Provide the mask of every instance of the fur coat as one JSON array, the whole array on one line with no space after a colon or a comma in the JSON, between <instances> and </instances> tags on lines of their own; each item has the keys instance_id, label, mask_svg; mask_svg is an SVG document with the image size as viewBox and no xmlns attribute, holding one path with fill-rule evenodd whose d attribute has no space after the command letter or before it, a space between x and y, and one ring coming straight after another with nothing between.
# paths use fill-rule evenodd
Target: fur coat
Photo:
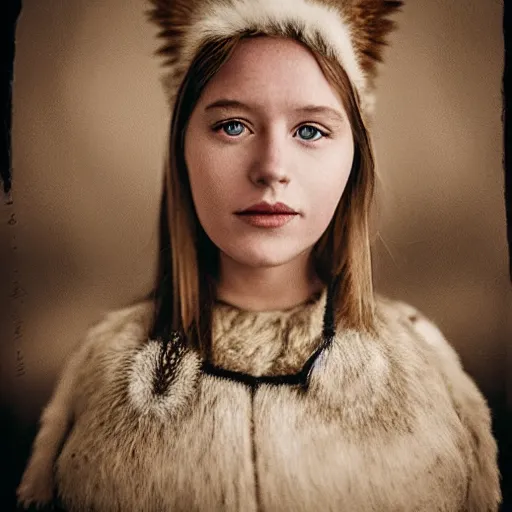
<instances>
[{"instance_id":1,"label":"fur coat","mask_svg":"<svg viewBox=\"0 0 512 512\"><path fill-rule=\"evenodd\" d=\"M221 302L215 304L212 321L212 365L217 371L205 371L197 354L175 339L164 355L162 344L148 339L153 304L146 302L107 314L89 333L67 363L49 404L45 407L31 457L17 492L21 503L42 503L57 499L65 510L110 512L223 511L467 512L495 512L501 499L496 444L491 432L490 412L482 394L462 368L458 356L434 324L409 305L377 296L380 332L377 338L338 326L332 344L318 356L311 369L308 389L288 383L270 383L257 377L297 373L320 342L326 291L302 305L280 312L249 312ZM169 387L157 391L155 372L165 359Z\"/></svg>"}]
</instances>

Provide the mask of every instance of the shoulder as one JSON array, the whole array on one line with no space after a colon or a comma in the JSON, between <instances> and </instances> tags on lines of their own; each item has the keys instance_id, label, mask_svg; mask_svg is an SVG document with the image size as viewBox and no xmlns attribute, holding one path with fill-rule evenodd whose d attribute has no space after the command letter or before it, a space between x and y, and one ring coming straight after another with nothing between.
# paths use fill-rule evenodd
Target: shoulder
<instances>
[{"instance_id":1,"label":"shoulder","mask_svg":"<svg viewBox=\"0 0 512 512\"><path fill-rule=\"evenodd\" d=\"M460 357L454 348L444 335L438 325L417 308L404 301L391 299L382 295L377 295L377 311L387 328L393 331L405 331L409 334L410 342L417 348L427 353L445 380L451 391L455 385L466 387L470 386L474 391L477 387L464 371Z\"/></svg>"},{"instance_id":2,"label":"shoulder","mask_svg":"<svg viewBox=\"0 0 512 512\"><path fill-rule=\"evenodd\" d=\"M380 294L376 296L377 312L385 331L391 331L392 333L403 332L407 334L406 338L409 343L413 344L415 348L426 353L433 358L433 362L443 374L453 372L458 373L462 368L461 360L457 352L445 337L436 323L435 323L422 312L411 304L400 300L395 300Z\"/></svg>"},{"instance_id":3,"label":"shoulder","mask_svg":"<svg viewBox=\"0 0 512 512\"><path fill-rule=\"evenodd\" d=\"M103 313L102 316L89 326L85 335L85 344L92 349L100 347L105 348L112 345L117 346L124 344L127 345L137 345L146 338L150 328L154 310L154 303L150 300L137 302L129 306L109 310Z\"/></svg>"},{"instance_id":4,"label":"shoulder","mask_svg":"<svg viewBox=\"0 0 512 512\"><path fill-rule=\"evenodd\" d=\"M142 345L146 341L153 315L154 307L153 303L149 301L141 301L129 306L109 310L104 313L87 327L84 333L69 353L60 375L60 380L68 382L72 381L82 383L97 379L99 374L98 370L102 368L107 369L107 373L112 374L108 370L118 365L132 352Z\"/></svg>"},{"instance_id":5,"label":"shoulder","mask_svg":"<svg viewBox=\"0 0 512 512\"><path fill-rule=\"evenodd\" d=\"M472 395L480 401L482 406L486 406L485 401L475 383L464 370L460 356L444 335L438 325L417 308L410 304L403 301L391 299L381 295L377 295L377 307L378 315L384 326L384 330L396 335L406 333L405 337L407 344L426 355L442 377L451 394L460 394L461 392Z\"/></svg>"},{"instance_id":6,"label":"shoulder","mask_svg":"<svg viewBox=\"0 0 512 512\"><path fill-rule=\"evenodd\" d=\"M439 326L412 305L402 301L392 300L383 296L378 296L377 301L379 314L387 325L391 325L393 330L407 330L410 334L410 342L418 349L426 354L443 380L455 411L467 435L467 441L469 446L468 459L469 480L467 494L467 511L495 511L501 500L500 475L497 463L497 444L492 433L491 413L485 398L472 378L464 369L459 355L443 334Z\"/></svg>"},{"instance_id":7,"label":"shoulder","mask_svg":"<svg viewBox=\"0 0 512 512\"><path fill-rule=\"evenodd\" d=\"M149 300L137 302L128 306L108 310L94 323L90 327L88 331L88 336L97 337L123 332L129 330L148 329L154 310L154 303Z\"/></svg>"},{"instance_id":8,"label":"shoulder","mask_svg":"<svg viewBox=\"0 0 512 512\"><path fill-rule=\"evenodd\" d=\"M136 346L140 345L147 337L153 315L154 306L151 301L141 301L129 306L106 311L88 326L78 340L70 350L60 374L60 381L67 381L83 377L109 349L116 349L119 353L123 347Z\"/></svg>"}]
</instances>

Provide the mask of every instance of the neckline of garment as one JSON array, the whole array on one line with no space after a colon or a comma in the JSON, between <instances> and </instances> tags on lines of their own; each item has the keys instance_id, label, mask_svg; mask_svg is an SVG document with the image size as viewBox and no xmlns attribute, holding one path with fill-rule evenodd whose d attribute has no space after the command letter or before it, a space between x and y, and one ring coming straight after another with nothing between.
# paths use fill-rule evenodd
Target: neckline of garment
<instances>
[{"instance_id":1,"label":"neckline of garment","mask_svg":"<svg viewBox=\"0 0 512 512\"><path fill-rule=\"evenodd\" d=\"M203 373L224 379L230 380L245 384L254 387L264 384L279 385L283 384L295 386L300 386L304 391L308 388L311 373L315 362L320 355L331 345L335 335L334 322L333 297L333 288L331 284L319 292L318 298L312 303L316 305L325 292L326 297L324 309L322 336L322 341L318 347L308 359L299 372L293 374L270 376L255 376L246 373L228 370L214 365L207 360L203 360L201 368Z\"/></svg>"},{"instance_id":2,"label":"neckline of garment","mask_svg":"<svg viewBox=\"0 0 512 512\"><path fill-rule=\"evenodd\" d=\"M238 312L238 313L260 315L258 314L266 315L289 314L302 310L308 307L313 307L317 305L321 302L324 295L327 295L327 286L324 286L322 289L312 294L306 301L286 309L266 310L258 311L248 310L227 302L220 299L214 299L214 306L217 308L222 308Z\"/></svg>"}]
</instances>

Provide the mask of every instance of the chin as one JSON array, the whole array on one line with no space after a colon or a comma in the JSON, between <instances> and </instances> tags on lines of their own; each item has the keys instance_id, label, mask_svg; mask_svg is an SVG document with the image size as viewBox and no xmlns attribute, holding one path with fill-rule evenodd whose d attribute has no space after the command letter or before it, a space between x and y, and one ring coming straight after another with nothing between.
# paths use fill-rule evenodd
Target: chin
<instances>
[{"instance_id":1,"label":"chin","mask_svg":"<svg viewBox=\"0 0 512 512\"><path fill-rule=\"evenodd\" d=\"M255 268L273 268L278 267L287 263L294 258L280 258L274 255L272 258L270 255L262 255L250 258L246 258L242 260L238 259L236 260L239 264L243 264L245 266Z\"/></svg>"},{"instance_id":2,"label":"chin","mask_svg":"<svg viewBox=\"0 0 512 512\"><path fill-rule=\"evenodd\" d=\"M260 243L258 247L248 247L244 249L239 247L233 250L229 249L223 252L231 259L241 265L254 268L272 268L287 264L302 254L307 249L301 247L291 251L289 247L276 246L274 243L272 247L264 247Z\"/></svg>"}]
</instances>

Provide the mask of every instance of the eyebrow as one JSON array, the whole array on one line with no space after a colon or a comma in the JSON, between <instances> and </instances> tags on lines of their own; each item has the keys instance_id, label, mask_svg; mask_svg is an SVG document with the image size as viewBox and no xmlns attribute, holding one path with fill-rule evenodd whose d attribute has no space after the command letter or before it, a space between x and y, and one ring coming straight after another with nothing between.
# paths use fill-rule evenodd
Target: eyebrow
<instances>
[{"instance_id":1,"label":"eyebrow","mask_svg":"<svg viewBox=\"0 0 512 512\"><path fill-rule=\"evenodd\" d=\"M306 105L308 106L303 106L293 109L294 112L305 114L316 114L325 115L336 121L341 122L345 122L345 116L339 111L331 107L318 105ZM257 107L253 107L237 100L227 99L220 99L205 107L205 111L216 109L225 109L236 108L253 111L259 110Z\"/></svg>"}]
</instances>

